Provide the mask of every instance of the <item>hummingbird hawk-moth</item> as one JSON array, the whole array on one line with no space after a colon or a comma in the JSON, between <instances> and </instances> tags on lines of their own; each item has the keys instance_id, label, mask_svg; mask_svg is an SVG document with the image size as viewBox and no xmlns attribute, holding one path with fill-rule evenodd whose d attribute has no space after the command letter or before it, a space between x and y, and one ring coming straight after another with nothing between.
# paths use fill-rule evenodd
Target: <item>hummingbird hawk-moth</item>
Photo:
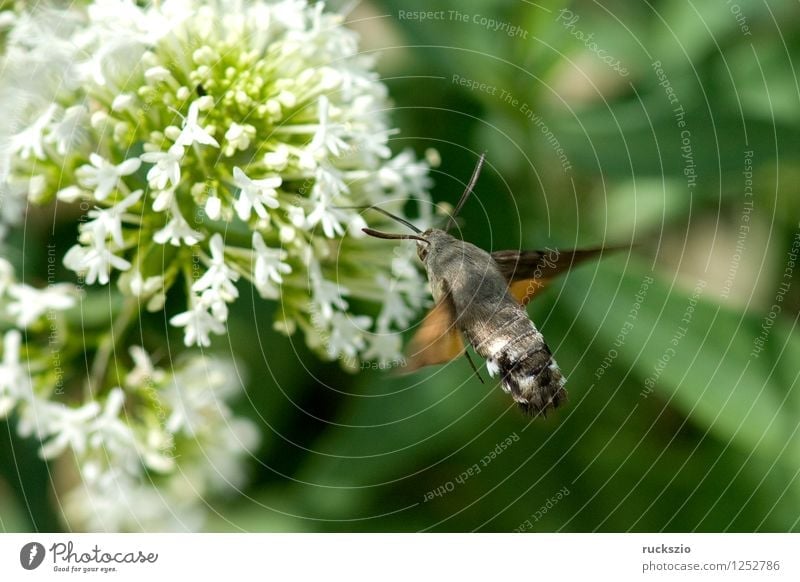
<instances>
[{"instance_id":1,"label":"hummingbird hawk-moth","mask_svg":"<svg viewBox=\"0 0 800 582\"><path fill-rule=\"evenodd\" d=\"M564 251L522 251L508 250L489 253L470 243L454 237L447 232L456 224L457 216L476 184L484 159L482 154L467 186L444 229L432 228L423 232L411 223L378 207L370 207L413 229L414 234L391 234L368 228L362 229L370 236L386 239L416 240L418 256L425 266L435 303L407 348L408 371L449 361L463 353L469 359L463 338L486 360L489 376L499 376L503 388L526 413L539 414L556 407L566 398L565 379L542 335L528 316L524 306L554 277L580 262L599 255L606 249L600 248Z\"/></svg>"}]
</instances>

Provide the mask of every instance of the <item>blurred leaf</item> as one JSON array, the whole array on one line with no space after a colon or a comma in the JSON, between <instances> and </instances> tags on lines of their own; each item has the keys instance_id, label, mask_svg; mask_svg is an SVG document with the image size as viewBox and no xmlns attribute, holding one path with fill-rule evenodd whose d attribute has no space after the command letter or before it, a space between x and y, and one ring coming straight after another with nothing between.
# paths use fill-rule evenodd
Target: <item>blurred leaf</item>
<instances>
[{"instance_id":1,"label":"blurred leaf","mask_svg":"<svg viewBox=\"0 0 800 582\"><path fill-rule=\"evenodd\" d=\"M745 451L753 451L767 459L781 458L790 467L796 467L800 461L800 442L797 438L796 412L800 397L796 377L790 385L783 384L773 370L786 366L785 377L797 368L787 356L773 361L753 353L754 346L762 331L762 318L729 310L702 299L703 281L698 282L698 293L688 294L684 290L666 285L658 278L650 285L635 321L631 321L630 314L643 283L653 273L643 265L631 262L623 273L610 264L600 265L596 278L590 279L582 273L578 274L575 286L564 290L564 299L577 306L584 300L578 289L592 288L592 309L579 309L577 324L596 331L600 344L612 348L622 329L627 329L624 349L619 350L619 364L630 366L644 384L640 392L642 399L651 397L651 389L701 427L713 431L721 441L735 443ZM777 321L768 341L791 347L790 352L800 349L800 340Z\"/></svg>"}]
</instances>

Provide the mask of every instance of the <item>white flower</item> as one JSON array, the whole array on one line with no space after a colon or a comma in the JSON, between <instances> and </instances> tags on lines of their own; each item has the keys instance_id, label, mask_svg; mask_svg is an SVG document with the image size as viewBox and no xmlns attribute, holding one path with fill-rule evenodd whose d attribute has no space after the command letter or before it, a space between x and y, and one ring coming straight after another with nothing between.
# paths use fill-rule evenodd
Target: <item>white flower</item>
<instances>
[{"instance_id":1,"label":"white flower","mask_svg":"<svg viewBox=\"0 0 800 582\"><path fill-rule=\"evenodd\" d=\"M288 205L286 209L287 215L290 221L295 228L304 228L306 224L306 217L304 209L298 206L292 205Z\"/></svg>"},{"instance_id":2,"label":"white flower","mask_svg":"<svg viewBox=\"0 0 800 582\"><path fill-rule=\"evenodd\" d=\"M44 139L48 143L55 143L57 154L64 156L82 140L84 136L86 123L88 119L88 111L84 105L75 105L66 110L61 120L52 126L49 135Z\"/></svg>"},{"instance_id":3,"label":"white flower","mask_svg":"<svg viewBox=\"0 0 800 582\"><path fill-rule=\"evenodd\" d=\"M182 124L182 130L174 144L178 146L189 146L196 142L202 145L210 145L219 148L219 144L198 122L200 103L198 99L190 104L189 111Z\"/></svg>"},{"instance_id":4,"label":"white flower","mask_svg":"<svg viewBox=\"0 0 800 582\"><path fill-rule=\"evenodd\" d=\"M85 282L90 285L99 282L102 286L109 282L111 269L113 268L124 271L130 268L131 263L125 259L114 254L106 245L105 240L95 239L91 247L84 247L80 245L75 245L68 250L63 259L64 266L78 273L85 273Z\"/></svg>"},{"instance_id":5,"label":"white flower","mask_svg":"<svg viewBox=\"0 0 800 582\"><path fill-rule=\"evenodd\" d=\"M132 174L139 168L141 161L137 158L130 158L115 166L96 153L91 153L90 158L91 165L83 165L76 170L76 175L81 185L88 188L94 188L94 197L98 200L105 200L116 187L120 178Z\"/></svg>"},{"instance_id":6,"label":"white flower","mask_svg":"<svg viewBox=\"0 0 800 582\"><path fill-rule=\"evenodd\" d=\"M129 352L134 363L134 368L125 376L125 383L127 386L140 387L147 387L161 384L165 379L167 375L165 371L155 367L149 355L143 347L134 345L129 348Z\"/></svg>"},{"instance_id":7,"label":"white flower","mask_svg":"<svg viewBox=\"0 0 800 582\"><path fill-rule=\"evenodd\" d=\"M147 179L151 188L158 190L164 190L169 182L174 188L180 181L180 162L184 154L184 148L177 143L169 148L168 152L149 152L141 154L140 158L143 162L154 164L147 173Z\"/></svg>"},{"instance_id":8,"label":"white flower","mask_svg":"<svg viewBox=\"0 0 800 582\"><path fill-rule=\"evenodd\" d=\"M263 159L264 165L275 171L280 171L284 170L289 162L289 148L283 144L279 144L275 151L264 154Z\"/></svg>"},{"instance_id":9,"label":"white flower","mask_svg":"<svg viewBox=\"0 0 800 582\"><path fill-rule=\"evenodd\" d=\"M224 410L225 415L229 413L224 404L214 390L215 386L210 382L205 374L198 374L185 378L186 374L175 374L174 383L168 388L165 398L172 408L172 412L166 423L166 429L173 434L184 433L192 438L198 431L202 431L207 424L210 413Z\"/></svg>"},{"instance_id":10,"label":"white flower","mask_svg":"<svg viewBox=\"0 0 800 582\"><path fill-rule=\"evenodd\" d=\"M277 300L276 318L282 331L302 330L307 344L325 357L364 355L386 361L396 355L400 336L394 332L411 308L420 307L427 297L412 245L396 245L410 252L381 262L366 240L341 240L364 223L360 213L340 207L392 203L399 215L412 199L419 200L418 226L430 219L428 193L414 190L425 182L426 168L409 153L389 161L388 94L341 17L311 0L241 2L94 0L90 2L53 3L45 10L34 10L19 2L0 51L3 97L10 105L0 135L0 234L20 224L27 205L79 201L89 212L63 262L94 283L116 281L126 305L163 309L167 289L188 296L184 313L166 315L188 346L210 346L212 334L223 334L240 275L251 281L262 296ZM241 392L237 367L197 356L159 370L141 347L131 351L132 360L96 361L95 371L107 371L80 408L56 404L52 383L62 365L79 392L81 370L89 371L72 318L56 318L58 361L48 349L44 313L55 305L46 292L18 285L0 262L0 297L6 322L30 325L28 350L19 332L9 332L0 346L0 408L16 411L18 432L42 439L42 455L51 458L71 447L80 484L72 493L57 492L71 527L113 531L199 528L211 492L228 492L247 476L240 461L257 440L255 425L234 415L226 399ZM196 282L185 290L181 275L191 250L158 247L196 245L209 242ZM149 334L147 319L114 337L117 357L139 332ZM387 297L376 297L376 282L387 280L397 277ZM380 313L379 321L346 310L359 308ZM60 309L77 302L77 294L56 305ZM345 288L334 275L337 270L347 276ZM243 227L250 236L237 248ZM128 193L147 184L149 192Z\"/></svg>"},{"instance_id":11,"label":"white flower","mask_svg":"<svg viewBox=\"0 0 800 582\"><path fill-rule=\"evenodd\" d=\"M308 148L311 153L316 154L320 152L327 153L337 157L341 156L348 147L347 143L341 139L340 135L345 133L340 125L333 124L329 123L330 103L328 97L324 95L319 97L318 111L319 121L319 126Z\"/></svg>"},{"instance_id":12,"label":"white flower","mask_svg":"<svg viewBox=\"0 0 800 582\"><path fill-rule=\"evenodd\" d=\"M407 192L419 196L432 186L428 172L429 168L424 162L416 161L412 150L406 149L383 165L377 175L378 181L381 187L388 190L392 196L404 196ZM428 209L423 207L423 211Z\"/></svg>"},{"instance_id":13,"label":"white flower","mask_svg":"<svg viewBox=\"0 0 800 582\"><path fill-rule=\"evenodd\" d=\"M57 105L51 104L32 124L17 134L12 136L10 142L10 149L11 153L19 155L22 159L26 160L30 158L31 154L38 159L42 160L46 158L43 147L44 133L45 128L49 125L58 110Z\"/></svg>"},{"instance_id":14,"label":"white flower","mask_svg":"<svg viewBox=\"0 0 800 582\"><path fill-rule=\"evenodd\" d=\"M349 193L349 188L342 178L341 172L330 166L321 166L315 169L315 178L311 194L311 200L318 200L325 199L330 200Z\"/></svg>"},{"instance_id":15,"label":"white flower","mask_svg":"<svg viewBox=\"0 0 800 582\"><path fill-rule=\"evenodd\" d=\"M0 257L0 298L4 295L9 287L14 283L14 270L13 265L4 258Z\"/></svg>"},{"instance_id":16,"label":"white flower","mask_svg":"<svg viewBox=\"0 0 800 582\"><path fill-rule=\"evenodd\" d=\"M112 111L134 111L136 99L135 96L129 93L121 93L114 98L111 107Z\"/></svg>"},{"instance_id":17,"label":"white flower","mask_svg":"<svg viewBox=\"0 0 800 582\"><path fill-rule=\"evenodd\" d=\"M218 220L221 215L221 200L217 196L211 195L207 200L205 206L205 211L207 216L212 220Z\"/></svg>"},{"instance_id":18,"label":"white flower","mask_svg":"<svg viewBox=\"0 0 800 582\"><path fill-rule=\"evenodd\" d=\"M3 358L0 364L0 419L6 417L10 411L16 404L19 398L30 391L30 377L21 364L20 357L21 334L18 330L12 329L5 333L3 341Z\"/></svg>"},{"instance_id":19,"label":"white flower","mask_svg":"<svg viewBox=\"0 0 800 582\"><path fill-rule=\"evenodd\" d=\"M107 209L96 208L88 212L88 216L91 220L81 225L81 229L92 233L94 240L104 241L109 234L111 238L116 244L118 248L124 245L122 233L122 226L121 217L129 208L137 203L142 196L143 190L137 190L132 193L115 205Z\"/></svg>"},{"instance_id":20,"label":"white flower","mask_svg":"<svg viewBox=\"0 0 800 582\"><path fill-rule=\"evenodd\" d=\"M68 284L56 284L40 289L23 284L14 284L9 287L8 295L16 300L8 304L7 309L9 315L16 318L16 326L24 328L39 319L46 312L50 310L61 311L71 308L76 303L73 296L74 288Z\"/></svg>"},{"instance_id":21,"label":"white flower","mask_svg":"<svg viewBox=\"0 0 800 582\"><path fill-rule=\"evenodd\" d=\"M206 289L200 296L203 303L208 306L213 317L218 321L223 323L227 321L229 310L227 305L228 299L217 289Z\"/></svg>"},{"instance_id":22,"label":"white flower","mask_svg":"<svg viewBox=\"0 0 800 582\"><path fill-rule=\"evenodd\" d=\"M173 436L169 431L154 427L147 431L144 441L140 439L136 441L136 449L141 461L151 470L161 473L167 473L171 471L175 468L175 460L173 456L173 451L175 447Z\"/></svg>"},{"instance_id":23,"label":"white flower","mask_svg":"<svg viewBox=\"0 0 800 582\"><path fill-rule=\"evenodd\" d=\"M156 83L162 81L166 81L172 79L172 75L168 69L162 66L156 66L148 69L144 72L145 79L149 83Z\"/></svg>"},{"instance_id":24,"label":"white flower","mask_svg":"<svg viewBox=\"0 0 800 582\"><path fill-rule=\"evenodd\" d=\"M205 273L196 281L192 284L192 290L197 293L210 289L218 293L223 300L227 301L231 301L238 297L238 291L233 283L239 278L239 274L228 266L225 261L223 240L221 234L217 233L212 236L209 244L211 255L209 267Z\"/></svg>"},{"instance_id":25,"label":"white flower","mask_svg":"<svg viewBox=\"0 0 800 582\"><path fill-rule=\"evenodd\" d=\"M71 203L75 202L81 198L90 194L79 187L75 185L71 185L61 189L56 194L57 199L66 203Z\"/></svg>"},{"instance_id":26,"label":"white flower","mask_svg":"<svg viewBox=\"0 0 800 582\"><path fill-rule=\"evenodd\" d=\"M402 348L402 335L388 331L370 334L367 337L369 346L362 354L363 359L369 361L377 360L382 365L403 363Z\"/></svg>"},{"instance_id":27,"label":"white flower","mask_svg":"<svg viewBox=\"0 0 800 582\"><path fill-rule=\"evenodd\" d=\"M310 273L312 288L312 302L314 309L318 311L325 320L330 320L334 312L334 308L344 311L348 308L348 304L344 297L349 294L349 290L345 287L334 282L324 278L319 271L319 267L314 268L313 263Z\"/></svg>"},{"instance_id":28,"label":"white flower","mask_svg":"<svg viewBox=\"0 0 800 582\"><path fill-rule=\"evenodd\" d=\"M330 336L328 340L327 351L331 358L342 356L349 358L355 358L359 350L363 349L365 345L364 334L373 321L367 316L354 316L337 311L333 313L330 322Z\"/></svg>"},{"instance_id":29,"label":"white flower","mask_svg":"<svg viewBox=\"0 0 800 582\"><path fill-rule=\"evenodd\" d=\"M323 232L327 238L333 238L344 234L344 229L341 223L350 221L350 215L345 211L334 207L331 203L329 198L325 196L316 203L313 209L306 218L306 223L308 227L312 228L321 223Z\"/></svg>"},{"instance_id":30,"label":"white flower","mask_svg":"<svg viewBox=\"0 0 800 582\"><path fill-rule=\"evenodd\" d=\"M87 448L90 430L90 421L96 417L101 409L100 404L95 401L91 401L78 408L68 406L47 401L35 400L26 416L29 423L34 426L35 433L43 442L39 455L44 459L51 459L57 457L69 446L77 455L83 453Z\"/></svg>"},{"instance_id":31,"label":"white flower","mask_svg":"<svg viewBox=\"0 0 800 582\"><path fill-rule=\"evenodd\" d=\"M377 280L378 284L384 291L384 299L383 306L377 321L379 328L383 330L388 330L392 325L396 324L401 327L407 326L415 310L409 307L406 302L404 296L400 291L400 282L390 280L384 276L380 276Z\"/></svg>"},{"instance_id":32,"label":"white flower","mask_svg":"<svg viewBox=\"0 0 800 582\"><path fill-rule=\"evenodd\" d=\"M278 176L272 176L261 179L251 179L238 167L234 167L233 173L234 183L240 190L238 199L234 205L239 218L245 221L250 218L251 210L255 210L256 214L262 219L267 217L267 211L265 206L274 209L280 206L275 189L281 185L282 179Z\"/></svg>"},{"instance_id":33,"label":"white flower","mask_svg":"<svg viewBox=\"0 0 800 582\"><path fill-rule=\"evenodd\" d=\"M119 458L136 456L134 434L129 425L120 419L120 415L124 402L124 393L121 388L115 387L109 393L102 411L91 420L87 428L88 446L95 448L102 448L105 455L113 455Z\"/></svg>"},{"instance_id":34,"label":"white flower","mask_svg":"<svg viewBox=\"0 0 800 582\"><path fill-rule=\"evenodd\" d=\"M187 347L194 345L202 347L209 347L211 343L209 333L220 335L225 332L225 325L209 312L210 306L200 298L195 297L189 310L174 316L170 320L171 325L184 328L184 342Z\"/></svg>"},{"instance_id":35,"label":"white flower","mask_svg":"<svg viewBox=\"0 0 800 582\"><path fill-rule=\"evenodd\" d=\"M331 168L320 167L316 171L314 184L312 189L311 198L316 201L314 207L306 218L305 227L312 228L321 223L323 232L327 238L334 238L344 234L343 224L353 225L351 231L367 226L360 214L337 208L333 201L333 199L348 192L348 188L337 171Z\"/></svg>"},{"instance_id":36,"label":"white flower","mask_svg":"<svg viewBox=\"0 0 800 582\"><path fill-rule=\"evenodd\" d=\"M256 130L252 125L248 124L241 125L233 121L225 134L226 144L224 152L226 156L232 156L238 150L246 150L249 146L253 138L256 134Z\"/></svg>"},{"instance_id":37,"label":"white flower","mask_svg":"<svg viewBox=\"0 0 800 582\"><path fill-rule=\"evenodd\" d=\"M204 238L203 234L191 228L175 206L173 208L173 215L167 225L153 235L153 240L159 244L170 244L174 246L180 246L182 242L189 246L192 246Z\"/></svg>"},{"instance_id":38,"label":"white flower","mask_svg":"<svg viewBox=\"0 0 800 582\"><path fill-rule=\"evenodd\" d=\"M275 285L280 285L283 281L283 275L291 273L292 269L290 265L284 262L288 256L286 250L267 247L260 233L254 232L252 239L252 244L255 254L255 263L253 271L255 285L262 297L276 298L277 292Z\"/></svg>"},{"instance_id":39,"label":"white flower","mask_svg":"<svg viewBox=\"0 0 800 582\"><path fill-rule=\"evenodd\" d=\"M164 281L163 276L150 276L145 279L139 270L134 272L130 282L130 289L134 296L141 297L147 297L156 292L163 289Z\"/></svg>"},{"instance_id":40,"label":"white flower","mask_svg":"<svg viewBox=\"0 0 800 582\"><path fill-rule=\"evenodd\" d=\"M9 180L5 181L0 177L0 220L0 241L4 238L7 229L7 225L16 225L21 222L27 205L28 181Z\"/></svg>"},{"instance_id":41,"label":"white flower","mask_svg":"<svg viewBox=\"0 0 800 582\"><path fill-rule=\"evenodd\" d=\"M162 212L173 207L175 202L175 189L173 188L157 191L156 192L156 196L151 208L156 212Z\"/></svg>"}]
</instances>

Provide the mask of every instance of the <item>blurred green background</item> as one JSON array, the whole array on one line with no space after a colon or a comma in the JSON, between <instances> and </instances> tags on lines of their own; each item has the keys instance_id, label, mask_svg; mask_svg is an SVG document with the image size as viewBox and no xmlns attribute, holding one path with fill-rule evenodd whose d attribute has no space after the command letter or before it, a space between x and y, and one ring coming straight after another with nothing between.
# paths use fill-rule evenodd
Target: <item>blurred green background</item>
<instances>
[{"instance_id":1,"label":"blurred green background","mask_svg":"<svg viewBox=\"0 0 800 582\"><path fill-rule=\"evenodd\" d=\"M480 151L488 151L487 167L463 215L463 237L488 250L622 244L636 247L570 272L528 307L568 378L569 402L545 420L524 418L495 384L481 385L463 360L403 377L384 370L342 371L336 363L321 363L296 339L287 339L272 330L272 307L246 287L230 321L230 340L215 347L236 356L250 372L246 398L238 406L263 427L263 444L250 466L251 486L239 496L213 501L208 531L790 531L800 529L800 387L800 341L796 332L800 292L799 266L792 267L800 234L800 80L800 9L795 1L641 2L446 2L433 7L421 0L375 0L357 3L346 20L361 33L363 51L379 56L378 68L395 102L393 149L438 150L442 163L434 172L434 201L455 203ZM0 424L0 511L6 531L60 528L47 466L35 460L35 445L10 439L7 424ZM443 9L441 19L419 20L408 12Z\"/></svg>"}]
</instances>

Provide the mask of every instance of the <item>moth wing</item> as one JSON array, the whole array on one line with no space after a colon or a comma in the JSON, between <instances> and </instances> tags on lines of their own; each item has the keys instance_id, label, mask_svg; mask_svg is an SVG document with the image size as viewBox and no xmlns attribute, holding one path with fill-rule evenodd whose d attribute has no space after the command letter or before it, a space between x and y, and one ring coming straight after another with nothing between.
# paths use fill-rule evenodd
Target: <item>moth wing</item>
<instances>
[{"instance_id":1,"label":"moth wing","mask_svg":"<svg viewBox=\"0 0 800 582\"><path fill-rule=\"evenodd\" d=\"M527 305L537 292L543 288L549 283L549 279L533 278L529 279L521 279L514 281L509 284L509 293L523 306Z\"/></svg>"},{"instance_id":2,"label":"moth wing","mask_svg":"<svg viewBox=\"0 0 800 582\"><path fill-rule=\"evenodd\" d=\"M423 367L448 362L464 352L465 347L461 333L456 324L456 317L455 308L446 281L442 283L446 291L435 306L428 312L419 329L412 339L407 348L407 365L404 371L411 372Z\"/></svg>"},{"instance_id":3,"label":"moth wing","mask_svg":"<svg viewBox=\"0 0 800 582\"><path fill-rule=\"evenodd\" d=\"M566 251L551 250L543 251L519 251L511 250L495 252L491 254L498 268L509 284L509 292L520 304L525 305L533 298L536 293L547 285L551 279L578 264L598 256L604 252L610 252L617 249L599 247L588 249L577 249Z\"/></svg>"}]
</instances>

